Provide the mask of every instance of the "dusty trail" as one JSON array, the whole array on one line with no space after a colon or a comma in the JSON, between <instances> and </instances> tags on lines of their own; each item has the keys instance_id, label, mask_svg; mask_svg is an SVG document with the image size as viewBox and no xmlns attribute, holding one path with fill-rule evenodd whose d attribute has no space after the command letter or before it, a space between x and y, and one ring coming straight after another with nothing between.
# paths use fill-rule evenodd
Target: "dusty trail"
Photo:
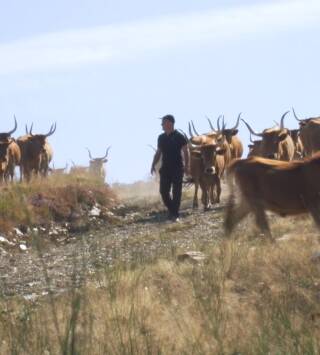
<instances>
[{"instance_id":1,"label":"dusty trail","mask_svg":"<svg viewBox=\"0 0 320 355\"><path fill-rule=\"evenodd\" d=\"M81 234L68 235L64 243L44 243L40 242L41 246L32 245L26 253L0 254L0 288L3 296L12 296L19 295L29 299L34 299L51 291L55 293L63 292L73 285L80 285L90 274L94 274L97 268L109 267L120 261L134 262L142 259L146 261L159 257L170 257L177 252L191 250L215 243L222 234L223 203L209 211L205 213L201 210L192 210L190 196L182 200L181 220L178 224L166 221L165 214L157 194L152 193L146 200L135 200L133 195L124 200L127 210L125 216L119 219L118 225L103 224L97 229ZM45 240L46 236L42 234L41 239Z\"/></svg>"}]
</instances>

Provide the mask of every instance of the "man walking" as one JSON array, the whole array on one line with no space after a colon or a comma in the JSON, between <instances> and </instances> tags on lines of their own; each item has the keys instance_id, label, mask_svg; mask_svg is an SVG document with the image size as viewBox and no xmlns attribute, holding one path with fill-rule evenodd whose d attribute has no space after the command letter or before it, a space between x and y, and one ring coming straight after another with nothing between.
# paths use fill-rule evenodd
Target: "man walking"
<instances>
[{"instance_id":1,"label":"man walking","mask_svg":"<svg viewBox=\"0 0 320 355\"><path fill-rule=\"evenodd\" d=\"M178 221L182 190L182 182L184 171L188 176L190 172L189 161L189 153L187 143L187 139L181 133L174 129L175 120L173 115L168 115L162 117L162 128L164 132L163 134L159 135L158 140L157 150L153 159L151 170L152 175L155 171L155 167L162 154L162 165L159 172L160 174L160 192L163 202L167 208L169 213L168 218L174 221ZM184 157L184 164L183 166L182 152ZM172 188L172 196L170 192Z\"/></svg>"}]
</instances>

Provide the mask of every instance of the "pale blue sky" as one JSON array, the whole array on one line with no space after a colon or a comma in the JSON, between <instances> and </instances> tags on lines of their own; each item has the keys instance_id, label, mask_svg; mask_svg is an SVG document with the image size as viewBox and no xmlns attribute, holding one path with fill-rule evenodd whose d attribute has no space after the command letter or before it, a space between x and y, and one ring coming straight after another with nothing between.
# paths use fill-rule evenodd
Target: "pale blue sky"
<instances>
[{"instance_id":1,"label":"pale blue sky","mask_svg":"<svg viewBox=\"0 0 320 355\"><path fill-rule=\"evenodd\" d=\"M175 114L178 128L186 130L188 121L193 119L199 131L208 131L205 115L215 118L224 113L228 124L233 124L239 112L257 130L269 127L293 106L301 116L318 115L320 111L319 95L320 87L319 56L320 20L320 0L264 1L210 1L164 0L156 2L148 1L57 0L53 1L0 1L0 123L0 131L12 129L14 113L19 123L17 135L24 134L24 124L34 122L34 132L47 132L52 122L57 121L57 131L50 139L54 149L54 166L59 167L72 160L81 165L88 165L88 156L85 147L89 147L93 156L102 156L107 146L112 145L107 166L107 182L129 182L147 178L153 153L148 144L156 145L157 136L161 133L160 121L156 118L168 113ZM247 146L248 136L246 128L241 124L240 135ZM292 115L288 115L285 123L290 127L298 126Z\"/></svg>"}]
</instances>

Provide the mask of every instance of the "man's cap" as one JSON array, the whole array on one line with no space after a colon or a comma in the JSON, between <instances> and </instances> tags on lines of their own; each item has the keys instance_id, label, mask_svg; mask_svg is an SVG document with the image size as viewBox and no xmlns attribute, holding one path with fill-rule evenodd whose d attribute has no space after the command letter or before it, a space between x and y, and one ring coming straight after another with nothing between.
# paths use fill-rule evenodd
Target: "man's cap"
<instances>
[{"instance_id":1,"label":"man's cap","mask_svg":"<svg viewBox=\"0 0 320 355\"><path fill-rule=\"evenodd\" d=\"M173 115L169 114L166 115L160 118L163 120L167 120L173 123L173 124L175 123L175 119Z\"/></svg>"}]
</instances>

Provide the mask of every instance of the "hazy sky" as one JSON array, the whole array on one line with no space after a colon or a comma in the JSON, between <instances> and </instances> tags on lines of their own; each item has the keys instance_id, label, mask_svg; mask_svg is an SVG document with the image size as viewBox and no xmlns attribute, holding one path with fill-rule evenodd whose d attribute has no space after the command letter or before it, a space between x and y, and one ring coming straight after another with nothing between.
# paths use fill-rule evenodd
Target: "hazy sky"
<instances>
[{"instance_id":1,"label":"hazy sky","mask_svg":"<svg viewBox=\"0 0 320 355\"><path fill-rule=\"evenodd\" d=\"M157 137L161 132L160 121L155 118L171 113L176 117L177 127L186 131L188 121L192 119L199 131L205 132L209 130L205 115L215 119L223 113L229 125L233 125L239 112L257 131L273 125L273 120L279 120L282 114L293 106L301 117L320 115L320 60L320 0L251 1L165 0L155 2L144 0L56 0L0 1L0 132L12 129L14 113L18 121L17 136L24 133L25 124L33 122L34 132L46 133L53 122L57 122L57 131L49 140L53 145L55 166L60 167L73 161L81 165L88 165L88 154L84 147L89 147L93 156L102 156L110 144L109 161L106 165L108 182L131 182L148 177L153 154L148 144L156 145ZM246 147L249 141L246 126L240 125L240 135ZM285 121L288 127L298 127L291 113Z\"/></svg>"}]
</instances>

